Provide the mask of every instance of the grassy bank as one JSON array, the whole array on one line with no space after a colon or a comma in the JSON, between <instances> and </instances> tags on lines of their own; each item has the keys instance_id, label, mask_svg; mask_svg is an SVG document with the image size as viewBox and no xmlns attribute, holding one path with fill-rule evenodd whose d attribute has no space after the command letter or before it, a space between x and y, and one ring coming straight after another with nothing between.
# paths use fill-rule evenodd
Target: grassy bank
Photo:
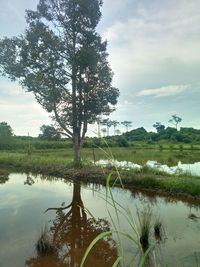
<instances>
[{"instance_id":1,"label":"grassy bank","mask_svg":"<svg viewBox=\"0 0 200 267\"><path fill-rule=\"evenodd\" d=\"M95 182L105 184L107 174L116 169L114 166L103 168L92 163L93 158L95 153L95 159L101 158L105 153L99 149L94 152L89 149L84 149L83 153L85 160L80 168L74 167L71 160L72 156L72 149L66 150L40 150L32 152L29 156L26 152L11 152L5 151L0 153L0 165L16 169L22 171L28 171L50 175L65 177L71 179L79 179L86 182ZM124 185L157 190L162 191L162 190L171 194L188 194L195 197L200 197L200 177L191 176L189 173L182 173L178 175L170 175L157 169L144 165L141 169L120 170L120 174ZM131 151L125 149L124 154L121 148L116 148L111 151L117 157L118 153L126 158L126 153L130 156ZM116 172L112 176L112 181L115 181L116 177ZM149 159L150 155L148 152L145 158ZM140 156L144 158L144 154L140 152ZM141 158L138 155L137 153L137 158ZM117 183L119 183L119 179Z\"/></svg>"}]
</instances>

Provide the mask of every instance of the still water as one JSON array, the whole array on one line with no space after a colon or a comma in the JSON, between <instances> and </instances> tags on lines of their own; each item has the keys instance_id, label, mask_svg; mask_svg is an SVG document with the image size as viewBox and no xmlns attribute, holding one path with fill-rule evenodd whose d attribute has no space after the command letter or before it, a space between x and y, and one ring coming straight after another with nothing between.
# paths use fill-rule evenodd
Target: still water
<instances>
[{"instance_id":1,"label":"still water","mask_svg":"<svg viewBox=\"0 0 200 267\"><path fill-rule=\"evenodd\" d=\"M99 234L113 229L112 221L108 213L108 209L115 224L124 233L135 235L124 215L119 212L119 226L114 209L105 202L105 187L90 184L86 185L75 184L71 182L60 179L16 173L9 173L0 174L0 267L42 266L80 266L80 262L85 250L92 240ZM151 210L152 216L152 222L150 238L150 244L155 244L155 248L149 256L149 266L155 266L155 262L163 266L198 266L200 262L200 212L200 203L195 202L189 203L185 200L179 200L133 191L113 187L112 191L114 199L126 209L122 212L130 211L138 223L137 217L145 208ZM111 266L120 254L116 234L98 242L90 254L85 265L90 267ZM136 267L140 254L140 249L124 236L121 241L126 261L125 266L131 261ZM44 228L50 241L54 243L55 249L51 255L42 256L36 249L36 245ZM162 236L158 239L154 238L153 223L158 215L162 223Z\"/></svg>"},{"instance_id":2,"label":"still water","mask_svg":"<svg viewBox=\"0 0 200 267\"><path fill-rule=\"evenodd\" d=\"M151 167L156 168L162 171L164 171L170 174L178 174L186 172L186 173L197 176L200 176L200 162L190 163L182 163L180 160L176 165L172 166L168 166L167 164L160 164L159 162L151 160L149 160L144 164ZM125 169L136 168L140 168L143 166L132 162L127 161L109 160L103 160L103 159L96 162L97 165L105 166L111 164Z\"/></svg>"}]
</instances>

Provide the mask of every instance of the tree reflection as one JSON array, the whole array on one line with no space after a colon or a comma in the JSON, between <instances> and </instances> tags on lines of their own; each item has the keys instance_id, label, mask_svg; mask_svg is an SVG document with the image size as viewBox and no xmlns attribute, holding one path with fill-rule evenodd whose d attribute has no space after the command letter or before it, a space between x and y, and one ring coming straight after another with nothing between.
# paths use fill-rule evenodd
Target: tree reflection
<instances>
[{"instance_id":1,"label":"tree reflection","mask_svg":"<svg viewBox=\"0 0 200 267\"><path fill-rule=\"evenodd\" d=\"M24 180L24 185L29 185L30 186L34 184L35 182L33 178L31 176L27 175L25 182Z\"/></svg>"},{"instance_id":2,"label":"tree reflection","mask_svg":"<svg viewBox=\"0 0 200 267\"><path fill-rule=\"evenodd\" d=\"M55 253L45 256L37 255L37 257L29 259L26 264L33 267L38 266L65 266L78 267L85 252L88 246L97 235L105 231L110 231L109 222L105 219L100 219L96 220L93 218L88 218L84 208L83 202L81 198L81 188L80 184L74 184L73 192L73 196L71 204L65 207L55 208L50 208L47 210L56 210L56 217L53 221L48 233L53 243L56 248ZM106 239L101 239L94 247L90 253L85 263L85 266L112 266L117 257L117 251L115 243L111 237L107 237Z\"/></svg>"},{"instance_id":3,"label":"tree reflection","mask_svg":"<svg viewBox=\"0 0 200 267\"><path fill-rule=\"evenodd\" d=\"M0 172L0 184L2 184L6 183L9 179L9 175L10 173L6 170L1 169Z\"/></svg>"}]
</instances>

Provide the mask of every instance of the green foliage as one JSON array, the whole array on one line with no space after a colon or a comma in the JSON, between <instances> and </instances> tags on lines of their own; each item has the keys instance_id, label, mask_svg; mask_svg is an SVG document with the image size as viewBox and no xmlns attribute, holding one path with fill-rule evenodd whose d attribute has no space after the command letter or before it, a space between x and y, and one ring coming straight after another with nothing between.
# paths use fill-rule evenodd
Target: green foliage
<instances>
[{"instance_id":1,"label":"green foliage","mask_svg":"<svg viewBox=\"0 0 200 267\"><path fill-rule=\"evenodd\" d=\"M123 137L120 136L116 138L116 146L123 147L129 147L129 144L126 139L122 136Z\"/></svg>"},{"instance_id":2,"label":"green foliage","mask_svg":"<svg viewBox=\"0 0 200 267\"><path fill-rule=\"evenodd\" d=\"M129 132L123 134L124 137L129 141L142 141L148 139L149 136L146 130L142 127L140 128L138 128Z\"/></svg>"},{"instance_id":3,"label":"green foliage","mask_svg":"<svg viewBox=\"0 0 200 267\"><path fill-rule=\"evenodd\" d=\"M40 129L42 132L43 133L39 135L39 138L42 140L57 140L61 139L61 136L59 132L51 125L52 126L46 125L44 125L40 127Z\"/></svg>"},{"instance_id":4,"label":"green foliage","mask_svg":"<svg viewBox=\"0 0 200 267\"><path fill-rule=\"evenodd\" d=\"M171 119L169 120L170 124L171 122L174 126L175 124L176 130L178 125L182 120L182 118L181 118L175 114L173 115L172 115Z\"/></svg>"},{"instance_id":5,"label":"green foliage","mask_svg":"<svg viewBox=\"0 0 200 267\"><path fill-rule=\"evenodd\" d=\"M99 114L109 114L113 111L120 91L112 86L112 78L113 74L107 60L107 43L103 41L95 29L99 22L101 17L100 7L102 6L102 0L89 0L85 1L79 0L60 0L56 1L52 0L40 0L36 11L28 10L26 14L27 27L24 35L17 37L0 39L0 70L2 75L6 75L12 80L18 80L26 90L33 93L39 104L51 115L68 137L72 138L74 145L75 156L74 160L80 160L79 154L81 146L87 131L88 124L94 122Z\"/></svg>"},{"instance_id":6,"label":"green foliage","mask_svg":"<svg viewBox=\"0 0 200 267\"><path fill-rule=\"evenodd\" d=\"M4 122L0 122L0 139L11 138L9 137L13 136L13 131L11 127L8 123Z\"/></svg>"},{"instance_id":7,"label":"green foliage","mask_svg":"<svg viewBox=\"0 0 200 267\"><path fill-rule=\"evenodd\" d=\"M152 126L155 127L158 133L159 133L165 129L165 126L160 123L161 122L157 122Z\"/></svg>"},{"instance_id":8,"label":"green foliage","mask_svg":"<svg viewBox=\"0 0 200 267\"><path fill-rule=\"evenodd\" d=\"M11 127L8 123L4 122L0 122L0 149L10 149L12 147L13 139L13 131Z\"/></svg>"},{"instance_id":9,"label":"green foliage","mask_svg":"<svg viewBox=\"0 0 200 267\"><path fill-rule=\"evenodd\" d=\"M126 132L128 132L130 126L131 127L132 126L132 122L130 121L124 121L120 123L126 127Z\"/></svg>"}]
</instances>

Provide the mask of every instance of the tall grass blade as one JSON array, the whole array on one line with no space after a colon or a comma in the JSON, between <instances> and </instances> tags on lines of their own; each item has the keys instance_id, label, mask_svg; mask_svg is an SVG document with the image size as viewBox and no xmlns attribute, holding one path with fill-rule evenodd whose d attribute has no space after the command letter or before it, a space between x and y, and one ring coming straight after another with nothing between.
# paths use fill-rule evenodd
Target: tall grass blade
<instances>
[{"instance_id":1,"label":"tall grass blade","mask_svg":"<svg viewBox=\"0 0 200 267\"><path fill-rule=\"evenodd\" d=\"M104 232L99 234L90 244L87 249L83 257L81 262L80 267L84 267L84 264L87 257L89 253L96 243L101 239L107 236L112 234L112 232L110 231L106 232Z\"/></svg>"},{"instance_id":2,"label":"tall grass blade","mask_svg":"<svg viewBox=\"0 0 200 267\"><path fill-rule=\"evenodd\" d=\"M150 246L143 255L142 259L139 265L139 267L142 267L144 264L147 257L150 252L155 246L155 244L154 244Z\"/></svg>"},{"instance_id":3,"label":"tall grass blade","mask_svg":"<svg viewBox=\"0 0 200 267\"><path fill-rule=\"evenodd\" d=\"M118 267L116 266L120 263L119 262L123 260L123 257L119 256L116 260L112 266L113 267Z\"/></svg>"},{"instance_id":4,"label":"tall grass blade","mask_svg":"<svg viewBox=\"0 0 200 267\"><path fill-rule=\"evenodd\" d=\"M107 175L106 184L106 202L108 198L108 193L110 190L110 185L109 185L111 177L112 177L113 173L112 171L111 173L109 173L108 177Z\"/></svg>"}]
</instances>

